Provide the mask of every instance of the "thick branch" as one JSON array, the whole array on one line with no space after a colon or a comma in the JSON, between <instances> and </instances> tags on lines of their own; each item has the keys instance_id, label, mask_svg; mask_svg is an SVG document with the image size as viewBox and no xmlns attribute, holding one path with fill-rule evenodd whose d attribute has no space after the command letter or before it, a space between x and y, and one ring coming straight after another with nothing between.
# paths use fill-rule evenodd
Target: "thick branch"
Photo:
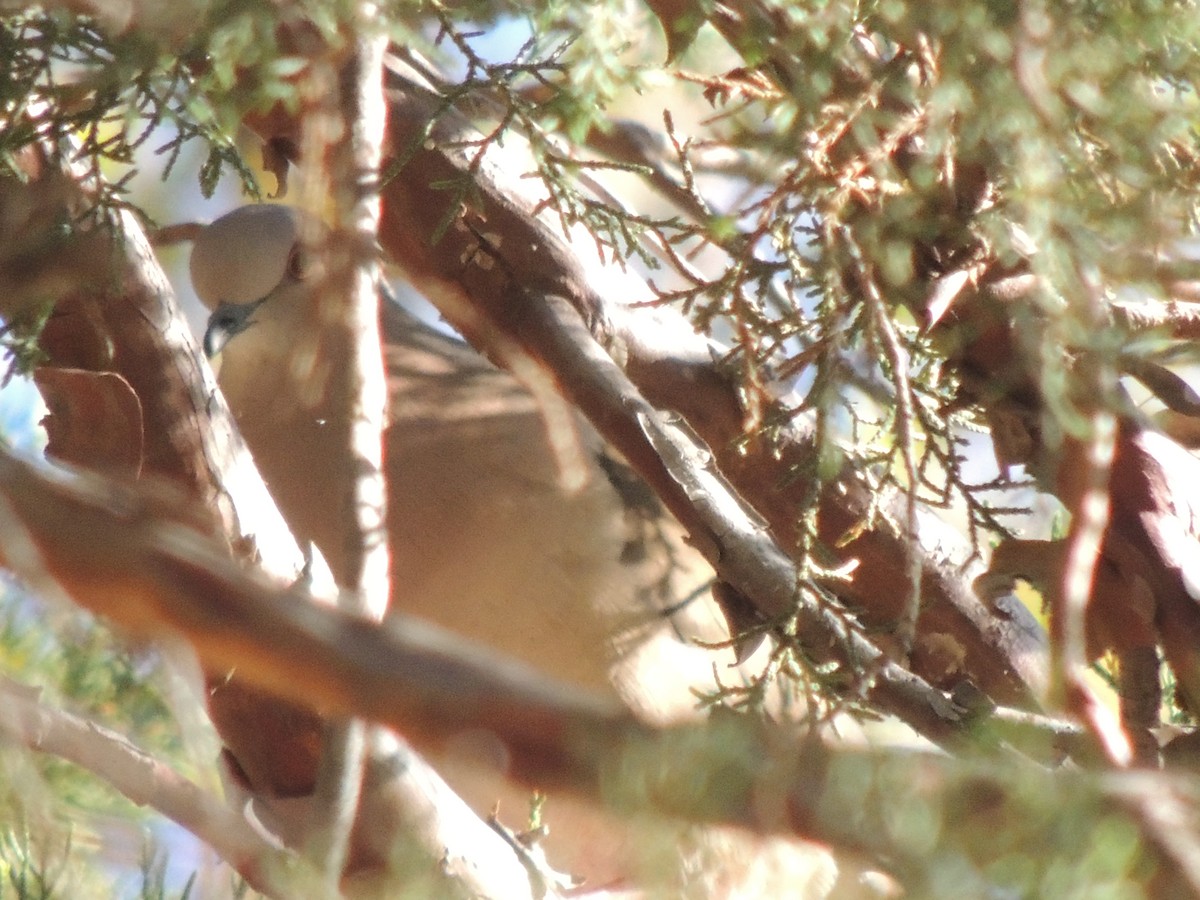
<instances>
[{"instance_id":1,"label":"thick branch","mask_svg":"<svg viewBox=\"0 0 1200 900\"><path fill-rule=\"evenodd\" d=\"M413 620L378 626L326 607L302 603L236 568L203 534L151 517L138 496L125 496L118 516L93 478L49 477L0 454L0 487L50 569L81 600L143 630L168 629L185 633L212 666L232 666L257 685L335 713L361 715L395 726L423 745L435 746L464 730L486 729L502 741L510 753L512 775L529 783L598 798L620 810L652 809L700 822L729 823L759 831L799 834L885 858L911 887L930 876L931 859L965 859L982 889L996 862L1016 852L1041 861L1051 833L1058 858L1080 858L1089 848L1095 821L1116 815L1132 829L1149 864L1178 888L1177 849L1196 845L1193 830L1181 825L1164 851L1158 834L1126 809L1142 792L1135 782L1068 771L1050 773L993 759L975 765L936 755L828 750L818 742L799 740L793 729L765 726L741 717L717 717L706 725L657 730L642 726L610 704L546 683L527 669L494 658ZM899 811L936 824L934 832L893 827ZM1006 823L1004 840L997 840L996 816ZM1186 786L1160 782L1165 792L1186 791Z\"/></svg>"}]
</instances>

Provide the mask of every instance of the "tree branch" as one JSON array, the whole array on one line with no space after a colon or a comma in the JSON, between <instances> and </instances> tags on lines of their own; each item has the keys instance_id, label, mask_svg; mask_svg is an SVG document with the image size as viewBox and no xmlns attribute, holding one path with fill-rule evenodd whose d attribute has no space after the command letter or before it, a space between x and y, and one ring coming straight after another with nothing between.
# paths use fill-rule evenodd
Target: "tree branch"
<instances>
[{"instance_id":1,"label":"tree branch","mask_svg":"<svg viewBox=\"0 0 1200 900\"><path fill-rule=\"evenodd\" d=\"M345 362L329 371L326 388L331 408L346 413L325 423L344 448L344 471L325 474L344 486L340 515L347 539L337 572L340 608L379 622L385 615L391 594L386 523L383 446L387 396L379 324L378 265L376 243L379 214L378 182L385 118L382 90L382 61L387 39L371 23L378 10L372 2L357 3L350 18L352 50L344 66L333 48L322 42L314 51L302 92L310 106L302 142L306 163L303 194L310 208L318 209L333 198L332 230L321 248L329 268L316 288L323 341L333 357ZM327 876L326 894L334 897L347 857L363 779L366 747L365 725L356 719L327 721L310 816L309 853Z\"/></svg>"},{"instance_id":2,"label":"tree branch","mask_svg":"<svg viewBox=\"0 0 1200 900\"><path fill-rule=\"evenodd\" d=\"M598 386L600 357L590 353L584 369L553 351L561 317L546 310L547 297L563 298L651 406L679 413L710 448L729 483L767 521L780 546L791 551L801 543L795 511L805 505L817 456L807 428L795 422L768 438L746 434L736 381L713 359L721 352L665 310L629 309L630 294L652 296L644 284L612 267L585 266L572 247L536 214L537 203L480 141L479 133L421 84L422 79L394 60L388 63L389 145L380 239L385 251L468 340L544 398L548 381L588 417L600 433L622 452L689 530L697 521L632 416ZM967 555L947 551L963 539L919 512L941 550L921 553L924 597L912 663L918 676L947 689L967 678L1002 704L1030 707L1045 680L1044 647L1036 620L1018 607L1003 617L985 609L970 589L961 567ZM878 635L900 618L908 596L895 588L906 581L911 556L907 537L888 522L905 520L897 499L878 500L862 476L847 469L820 497L821 539L845 560L859 561L854 578L836 589ZM280 107L246 120L275 147L296 147L300 123ZM944 659L921 650L930 641L954 645L957 662L947 670ZM863 531L862 519L881 506L885 512ZM703 527L692 536L703 541Z\"/></svg>"},{"instance_id":3,"label":"tree branch","mask_svg":"<svg viewBox=\"0 0 1200 900\"><path fill-rule=\"evenodd\" d=\"M1079 858L1095 835L1091 823L1116 815L1137 834L1140 851L1166 882L1179 886L1177 848L1197 845L1190 826L1173 832L1171 852L1127 804L1144 793L1132 781L1074 771L1046 772L1039 767L993 759L968 763L933 754L828 749L786 727L764 725L751 718L719 715L705 725L652 730L610 704L547 682L530 672L410 619L377 626L329 607L306 603L235 567L212 541L193 529L156 518L136 494L126 496L117 515L95 476L51 476L0 452L0 490L25 525L50 570L80 601L146 633L166 629L186 635L211 666L234 667L253 684L294 699L304 698L326 712L362 716L394 726L423 746L437 746L463 730L486 729L510 751L511 775L528 783L598 799L621 811L648 809L698 822L727 823L756 831L801 835L885 859L911 888L930 883L930 832L893 827L899 811L936 823L937 859L966 860L980 889L997 877L994 863L1016 851L1047 867L1055 864L1044 853L1051 829L1058 858ZM1011 830L998 842L994 817L1001 808ZM1155 789L1172 793L1187 787L1160 782Z\"/></svg>"},{"instance_id":4,"label":"tree branch","mask_svg":"<svg viewBox=\"0 0 1200 900\"><path fill-rule=\"evenodd\" d=\"M272 897L286 897L289 880L281 877L296 860L264 837L245 818L220 799L208 793L120 735L95 722L47 706L36 701L39 692L0 675L0 732L5 738L39 752L51 754L74 763L103 779L135 804L153 808L209 845L257 890Z\"/></svg>"},{"instance_id":5,"label":"tree branch","mask_svg":"<svg viewBox=\"0 0 1200 900\"><path fill-rule=\"evenodd\" d=\"M562 239L533 214L533 206L495 165L472 165L475 133L460 118L441 109L436 100L394 70L389 73L391 149L403 166L385 188L382 243L415 283L468 338L503 365L518 351L554 373L556 387L580 408L655 489L686 528L698 524L631 414L600 387L602 358L591 353L586 367L561 355L563 314L546 311L547 297L563 297L650 405L679 413L708 446L733 487L768 522L781 548L796 548L799 536L795 513L809 487L816 456L808 432L799 424L782 428L773 440L746 435L736 384L714 360L715 349L665 312L628 309L629 280L586 269ZM967 676L1002 703L1029 705L1042 679L1035 621L1018 611L1008 620L985 611L949 561L927 551L921 560L926 596L918 626L924 635L945 634L964 649L965 669L948 674L915 655L916 672L947 686ZM852 581L836 588L874 626L895 623L907 598L896 586L905 582L909 556L907 539L884 521L877 521L841 551L842 558L861 561ZM822 538L830 547L838 543L876 504L865 482L848 470L821 497ZM447 185L471 182L470 203L456 207ZM449 214L455 222L433 243L428 237ZM264 129L287 128L284 122L259 122ZM944 547L951 536L944 527L938 537Z\"/></svg>"}]
</instances>

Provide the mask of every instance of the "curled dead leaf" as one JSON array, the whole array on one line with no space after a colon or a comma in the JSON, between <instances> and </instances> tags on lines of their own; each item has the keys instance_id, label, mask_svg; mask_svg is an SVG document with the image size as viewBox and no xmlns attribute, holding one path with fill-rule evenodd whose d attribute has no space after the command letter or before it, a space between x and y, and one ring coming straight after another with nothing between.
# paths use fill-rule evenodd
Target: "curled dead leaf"
<instances>
[{"instance_id":1,"label":"curled dead leaf","mask_svg":"<svg viewBox=\"0 0 1200 900\"><path fill-rule=\"evenodd\" d=\"M43 366L34 371L33 378L48 408L48 414L42 420L48 439L46 453L49 458L118 476L136 477L141 469L143 454L143 420L140 400L128 382L118 373Z\"/></svg>"}]
</instances>

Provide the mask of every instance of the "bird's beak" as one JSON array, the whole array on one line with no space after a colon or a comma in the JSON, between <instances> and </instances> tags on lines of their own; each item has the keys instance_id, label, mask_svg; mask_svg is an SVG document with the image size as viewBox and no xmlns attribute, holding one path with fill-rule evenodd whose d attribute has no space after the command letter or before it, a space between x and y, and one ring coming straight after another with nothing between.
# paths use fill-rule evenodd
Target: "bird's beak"
<instances>
[{"instance_id":1,"label":"bird's beak","mask_svg":"<svg viewBox=\"0 0 1200 900\"><path fill-rule=\"evenodd\" d=\"M221 352L230 340L252 324L252 315L266 298L265 297L250 303L237 303L221 302L209 318L203 340L203 349L207 358L211 359Z\"/></svg>"}]
</instances>

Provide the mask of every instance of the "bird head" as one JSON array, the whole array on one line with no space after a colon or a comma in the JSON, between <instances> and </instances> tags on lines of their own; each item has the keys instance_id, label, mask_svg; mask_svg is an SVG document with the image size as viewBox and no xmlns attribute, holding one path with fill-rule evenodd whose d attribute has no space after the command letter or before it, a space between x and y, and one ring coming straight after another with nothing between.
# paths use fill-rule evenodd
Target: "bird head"
<instances>
[{"instance_id":1,"label":"bird head","mask_svg":"<svg viewBox=\"0 0 1200 900\"><path fill-rule=\"evenodd\" d=\"M289 312L285 307L295 302L296 289L309 273L301 233L306 221L299 211L283 205L258 204L240 207L221 217L201 231L194 244L190 261L190 273L197 295L211 312L203 342L205 353L211 358L222 352L233 338L249 330L256 322L267 321ZM269 303L273 309L263 309Z\"/></svg>"},{"instance_id":2,"label":"bird head","mask_svg":"<svg viewBox=\"0 0 1200 900\"><path fill-rule=\"evenodd\" d=\"M191 277L199 298L211 312L203 340L204 350L213 362L221 388L245 433L250 417L270 410L273 420L302 408L312 412L324 397L328 371L339 363L325 346L316 285L320 284L322 224L314 217L285 205L259 204L237 208L203 229L194 242L190 262Z\"/></svg>"}]
</instances>

